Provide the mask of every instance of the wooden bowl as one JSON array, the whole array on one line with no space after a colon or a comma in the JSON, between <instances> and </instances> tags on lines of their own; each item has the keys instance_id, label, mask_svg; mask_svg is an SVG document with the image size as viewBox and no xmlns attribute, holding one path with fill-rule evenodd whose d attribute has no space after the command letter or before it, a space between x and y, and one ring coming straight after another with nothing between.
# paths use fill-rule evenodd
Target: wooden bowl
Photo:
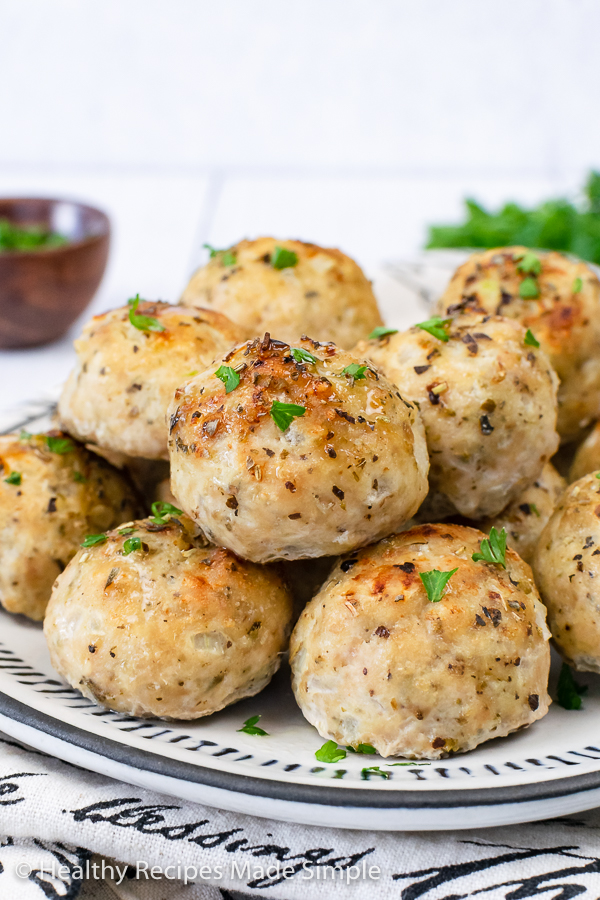
<instances>
[{"instance_id":1,"label":"wooden bowl","mask_svg":"<svg viewBox=\"0 0 600 900\"><path fill-rule=\"evenodd\" d=\"M62 336L90 302L102 279L108 256L110 233L109 218L98 209L71 201L51 199L0 199L0 217L22 226L38 225L65 236L69 242L58 247L26 251L0 251L0 348L20 348L48 343Z\"/></svg>"}]
</instances>

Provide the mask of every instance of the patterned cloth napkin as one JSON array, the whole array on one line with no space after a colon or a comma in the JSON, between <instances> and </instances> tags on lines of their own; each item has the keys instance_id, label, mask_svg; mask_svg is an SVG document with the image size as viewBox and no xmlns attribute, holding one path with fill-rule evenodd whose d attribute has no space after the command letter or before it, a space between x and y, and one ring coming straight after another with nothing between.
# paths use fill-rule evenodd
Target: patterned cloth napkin
<instances>
[{"instance_id":1,"label":"patterned cloth napkin","mask_svg":"<svg viewBox=\"0 0 600 900\"><path fill-rule=\"evenodd\" d=\"M0 850L0 899L5 900L233 900L248 896L295 900L352 898L356 900L448 900L479 896L495 900L522 900L540 896L553 900L596 900L600 895L600 811L520 826L473 831L425 833L364 832L319 828L250 817L188 803L93 774L52 758L0 735Z\"/></svg>"}]
</instances>

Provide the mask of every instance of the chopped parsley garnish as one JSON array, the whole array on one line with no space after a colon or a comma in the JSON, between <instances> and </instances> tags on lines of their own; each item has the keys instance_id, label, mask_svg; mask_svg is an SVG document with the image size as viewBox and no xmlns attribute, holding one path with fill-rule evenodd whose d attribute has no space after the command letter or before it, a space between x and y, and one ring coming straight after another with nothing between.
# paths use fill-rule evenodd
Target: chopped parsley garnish
<instances>
[{"instance_id":1,"label":"chopped parsley garnish","mask_svg":"<svg viewBox=\"0 0 600 900\"><path fill-rule=\"evenodd\" d=\"M430 602L439 602L442 598L444 594L446 586L450 579L458 569L456 568L448 572L443 572L435 569L425 572L419 573L421 580L425 587Z\"/></svg>"},{"instance_id":2,"label":"chopped parsley garnish","mask_svg":"<svg viewBox=\"0 0 600 900\"><path fill-rule=\"evenodd\" d=\"M144 550L145 548L140 537L129 537L124 542L122 551L123 555L128 555L133 552L138 551Z\"/></svg>"},{"instance_id":3,"label":"chopped parsley garnish","mask_svg":"<svg viewBox=\"0 0 600 900\"><path fill-rule=\"evenodd\" d=\"M367 339L379 339L392 334L398 333L398 329L392 328L384 325L376 327L369 335Z\"/></svg>"},{"instance_id":4,"label":"chopped parsley garnish","mask_svg":"<svg viewBox=\"0 0 600 900\"><path fill-rule=\"evenodd\" d=\"M540 292L538 283L534 277L526 277L521 283L519 289L519 294L522 299L534 299L539 297Z\"/></svg>"},{"instance_id":5,"label":"chopped parsley garnish","mask_svg":"<svg viewBox=\"0 0 600 900\"><path fill-rule=\"evenodd\" d=\"M21 430L19 436L19 440L23 441L31 439L33 435L25 430Z\"/></svg>"},{"instance_id":6,"label":"chopped parsley garnish","mask_svg":"<svg viewBox=\"0 0 600 900\"><path fill-rule=\"evenodd\" d=\"M296 362L303 363L311 363L313 364L317 362L317 358L313 355L307 351L301 348L291 348L291 354Z\"/></svg>"},{"instance_id":7,"label":"chopped parsley garnish","mask_svg":"<svg viewBox=\"0 0 600 900\"><path fill-rule=\"evenodd\" d=\"M135 526L130 526L118 530L118 534L122 536L132 534L135 530Z\"/></svg>"},{"instance_id":8,"label":"chopped parsley garnish","mask_svg":"<svg viewBox=\"0 0 600 900\"><path fill-rule=\"evenodd\" d=\"M275 269L280 270L291 267L295 267L298 262L298 257L296 253L280 246L276 246L271 256L271 264Z\"/></svg>"},{"instance_id":9,"label":"chopped parsley garnish","mask_svg":"<svg viewBox=\"0 0 600 900\"><path fill-rule=\"evenodd\" d=\"M82 547L87 548L102 544L107 541L107 535L103 533L101 534L95 534L87 535L81 545Z\"/></svg>"},{"instance_id":10,"label":"chopped parsley garnish","mask_svg":"<svg viewBox=\"0 0 600 900\"><path fill-rule=\"evenodd\" d=\"M361 770L361 776L363 780L369 780L370 775L377 775L387 780L391 778L391 773L385 771L380 768L380 766L373 766L369 767L366 767Z\"/></svg>"},{"instance_id":11,"label":"chopped parsley garnish","mask_svg":"<svg viewBox=\"0 0 600 900\"><path fill-rule=\"evenodd\" d=\"M315 757L318 761L326 763L337 763L346 757L346 750L337 746L337 743L332 740L328 740L315 753Z\"/></svg>"},{"instance_id":12,"label":"chopped parsley garnish","mask_svg":"<svg viewBox=\"0 0 600 900\"><path fill-rule=\"evenodd\" d=\"M74 450L74 445L72 439L65 437L59 437L46 434L45 439L48 449L52 452L60 455L64 455Z\"/></svg>"},{"instance_id":13,"label":"chopped parsley garnish","mask_svg":"<svg viewBox=\"0 0 600 900\"><path fill-rule=\"evenodd\" d=\"M26 252L62 246L68 242L66 237L40 226L34 225L24 227L17 225L6 218L0 218L0 252L8 252L15 251Z\"/></svg>"},{"instance_id":14,"label":"chopped parsley garnish","mask_svg":"<svg viewBox=\"0 0 600 900\"><path fill-rule=\"evenodd\" d=\"M583 282L581 277L576 277L573 283L572 290L573 295L574 294L578 293L582 290L583 284Z\"/></svg>"},{"instance_id":15,"label":"chopped parsley garnish","mask_svg":"<svg viewBox=\"0 0 600 900\"><path fill-rule=\"evenodd\" d=\"M587 690L587 685L580 685L575 680L571 668L565 663L563 663L560 673L557 686L557 701L564 709L571 710L576 710L581 709L582 703L581 697Z\"/></svg>"},{"instance_id":16,"label":"chopped parsley garnish","mask_svg":"<svg viewBox=\"0 0 600 900\"><path fill-rule=\"evenodd\" d=\"M74 480L78 483L87 483L87 478L81 473L77 471L73 471L73 476Z\"/></svg>"},{"instance_id":17,"label":"chopped parsley garnish","mask_svg":"<svg viewBox=\"0 0 600 900\"><path fill-rule=\"evenodd\" d=\"M489 534L489 538L483 539L480 543L480 552L473 554L472 557L473 561L484 561L500 565L506 569L506 558L505 560L507 533L503 527L499 533L495 527L492 527Z\"/></svg>"},{"instance_id":18,"label":"chopped parsley garnish","mask_svg":"<svg viewBox=\"0 0 600 900\"><path fill-rule=\"evenodd\" d=\"M541 270L541 262L538 256L534 252L528 251L523 253L515 255L513 259L518 262L516 267L519 272L523 274L528 274L536 276L540 274Z\"/></svg>"},{"instance_id":19,"label":"chopped parsley garnish","mask_svg":"<svg viewBox=\"0 0 600 900\"><path fill-rule=\"evenodd\" d=\"M156 318L140 314L136 312L140 302L139 292L135 298L128 299L129 313L129 320L132 325L139 330L159 333L165 331L165 328Z\"/></svg>"},{"instance_id":20,"label":"chopped parsley garnish","mask_svg":"<svg viewBox=\"0 0 600 900\"><path fill-rule=\"evenodd\" d=\"M303 416L306 411L306 407L296 404L290 403L286 403L274 400L270 412L271 417L277 426L281 431L285 431L290 425L295 418Z\"/></svg>"},{"instance_id":21,"label":"chopped parsley garnish","mask_svg":"<svg viewBox=\"0 0 600 900\"><path fill-rule=\"evenodd\" d=\"M222 364L215 373L215 376L223 382L227 394L231 392L237 388L240 382L240 375L232 368Z\"/></svg>"},{"instance_id":22,"label":"chopped parsley garnish","mask_svg":"<svg viewBox=\"0 0 600 900\"><path fill-rule=\"evenodd\" d=\"M3 479L8 484L17 486L21 485L22 477L21 473L15 471L11 471L7 477Z\"/></svg>"},{"instance_id":23,"label":"chopped parsley garnish","mask_svg":"<svg viewBox=\"0 0 600 900\"><path fill-rule=\"evenodd\" d=\"M529 503L529 506L532 512L539 518L541 514L540 513L535 503Z\"/></svg>"},{"instance_id":24,"label":"chopped parsley garnish","mask_svg":"<svg viewBox=\"0 0 600 900\"><path fill-rule=\"evenodd\" d=\"M426 331L436 338L444 342L448 342L449 338L448 329L451 323L451 318L442 318L438 316L435 316L424 322L417 323L416 327Z\"/></svg>"},{"instance_id":25,"label":"chopped parsley garnish","mask_svg":"<svg viewBox=\"0 0 600 900\"><path fill-rule=\"evenodd\" d=\"M171 504L165 501L154 501L151 507L152 515L151 519L156 524L165 524L167 521L167 517L172 515L177 516L183 514L183 511Z\"/></svg>"},{"instance_id":26,"label":"chopped parsley garnish","mask_svg":"<svg viewBox=\"0 0 600 900\"><path fill-rule=\"evenodd\" d=\"M358 380L365 379L366 377L365 373L368 367L366 364L362 365L357 363L353 363L345 367L340 374L348 377L354 380Z\"/></svg>"},{"instance_id":27,"label":"chopped parsley garnish","mask_svg":"<svg viewBox=\"0 0 600 900\"><path fill-rule=\"evenodd\" d=\"M211 259L217 258L223 266L227 267L235 265L237 261L236 253L231 249L216 249L209 244L204 242L203 247L209 251L210 260Z\"/></svg>"},{"instance_id":28,"label":"chopped parsley garnish","mask_svg":"<svg viewBox=\"0 0 600 900\"><path fill-rule=\"evenodd\" d=\"M533 334L530 329L527 329L526 334L524 340L524 344L528 346L532 346L538 348L540 347L540 344Z\"/></svg>"},{"instance_id":29,"label":"chopped parsley garnish","mask_svg":"<svg viewBox=\"0 0 600 900\"><path fill-rule=\"evenodd\" d=\"M375 748L371 745L367 743L360 743L356 748L349 746L345 747L348 751L353 753L372 754L376 754L377 752Z\"/></svg>"},{"instance_id":30,"label":"chopped parsley garnish","mask_svg":"<svg viewBox=\"0 0 600 900\"><path fill-rule=\"evenodd\" d=\"M263 736L268 735L268 733L256 725L262 716L256 715L247 719L244 723L243 727L236 731L252 735L259 735Z\"/></svg>"}]
</instances>

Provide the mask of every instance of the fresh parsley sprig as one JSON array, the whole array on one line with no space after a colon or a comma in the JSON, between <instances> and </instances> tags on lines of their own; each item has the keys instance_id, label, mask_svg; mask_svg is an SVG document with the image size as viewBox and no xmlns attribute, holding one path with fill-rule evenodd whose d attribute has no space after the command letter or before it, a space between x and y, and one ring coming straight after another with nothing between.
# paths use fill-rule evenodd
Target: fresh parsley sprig
<instances>
[{"instance_id":1,"label":"fresh parsley sprig","mask_svg":"<svg viewBox=\"0 0 600 900\"><path fill-rule=\"evenodd\" d=\"M434 569L426 572L419 573L421 581L424 585L426 591L430 602L439 602L445 593L445 589L449 581L458 569L454 568L453 570L445 572Z\"/></svg>"},{"instance_id":2,"label":"fresh parsley sprig","mask_svg":"<svg viewBox=\"0 0 600 900\"><path fill-rule=\"evenodd\" d=\"M513 258L517 263L516 269L522 274L529 274L537 277L541 271L541 261L537 255L531 251L526 251L514 255Z\"/></svg>"},{"instance_id":3,"label":"fresh parsley sprig","mask_svg":"<svg viewBox=\"0 0 600 900\"><path fill-rule=\"evenodd\" d=\"M301 348L291 348L291 354L295 361L301 363L307 363L314 364L317 362L317 358L313 355L307 351Z\"/></svg>"},{"instance_id":4,"label":"fresh parsley sprig","mask_svg":"<svg viewBox=\"0 0 600 900\"><path fill-rule=\"evenodd\" d=\"M142 542L141 538L137 537L128 537L124 543L122 552L124 556L137 551L143 551L147 550L147 545Z\"/></svg>"},{"instance_id":5,"label":"fresh parsley sprig","mask_svg":"<svg viewBox=\"0 0 600 900\"><path fill-rule=\"evenodd\" d=\"M50 451L59 455L64 455L74 450L74 442L69 438L50 435L46 435L45 440L47 447Z\"/></svg>"},{"instance_id":6,"label":"fresh parsley sprig","mask_svg":"<svg viewBox=\"0 0 600 900\"><path fill-rule=\"evenodd\" d=\"M21 473L15 471L11 471L9 475L2 480L7 483L11 485L20 486L22 482L22 477Z\"/></svg>"},{"instance_id":7,"label":"fresh parsley sprig","mask_svg":"<svg viewBox=\"0 0 600 900\"><path fill-rule=\"evenodd\" d=\"M140 302L139 292L135 298L128 299L129 313L129 321L137 330L159 333L167 330L156 318L140 314L136 312Z\"/></svg>"},{"instance_id":8,"label":"fresh parsley sprig","mask_svg":"<svg viewBox=\"0 0 600 900\"><path fill-rule=\"evenodd\" d=\"M347 757L346 751L342 748L338 747L337 743L332 740L327 740L315 753L315 757L318 761L326 763L336 763Z\"/></svg>"},{"instance_id":9,"label":"fresh parsley sprig","mask_svg":"<svg viewBox=\"0 0 600 900\"><path fill-rule=\"evenodd\" d=\"M481 540L480 545L480 552L474 553L472 556L473 561L484 561L503 566L501 567L506 568L506 558L505 560L507 535L505 528L498 532L496 528L492 526L488 538Z\"/></svg>"},{"instance_id":10,"label":"fresh parsley sprig","mask_svg":"<svg viewBox=\"0 0 600 900\"><path fill-rule=\"evenodd\" d=\"M375 748L371 745L367 743L360 743L357 747L347 746L346 750L353 753L368 754L376 754L377 752Z\"/></svg>"},{"instance_id":11,"label":"fresh parsley sprig","mask_svg":"<svg viewBox=\"0 0 600 900\"><path fill-rule=\"evenodd\" d=\"M204 242L203 247L209 251L210 260L211 259L217 258L224 267L229 267L235 265L237 261L236 253L231 248L227 249L216 249L209 244Z\"/></svg>"},{"instance_id":12,"label":"fresh parsley sprig","mask_svg":"<svg viewBox=\"0 0 600 900\"><path fill-rule=\"evenodd\" d=\"M582 696L588 689L588 685L580 685L575 680L571 668L565 663L563 663L560 673L557 686L557 701L564 709L571 710L579 710L582 706Z\"/></svg>"},{"instance_id":13,"label":"fresh parsley sprig","mask_svg":"<svg viewBox=\"0 0 600 900\"><path fill-rule=\"evenodd\" d=\"M383 338L383 337L398 333L398 329L397 329L383 325L382 326L378 326L369 334L368 339L370 340Z\"/></svg>"},{"instance_id":14,"label":"fresh parsley sprig","mask_svg":"<svg viewBox=\"0 0 600 900\"><path fill-rule=\"evenodd\" d=\"M240 382L240 376L231 366L221 365L215 373L215 376L223 382L226 390L226 394L230 393L238 387Z\"/></svg>"},{"instance_id":15,"label":"fresh parsley sprig","mask_svg":"<svg viewBox=\"0 0 600 900\"><path fill-rule=\"evenodd\" d=\"M524 344L528 346L532 346L538 348L540 347L540 344L533 334L530 329L527 329L526 334L524 340Z\"/></svg>"},{"instance_id":16,"label":"fresh parsley sprig","mask_svg":"<svg viewBox=\"0 0 600 900\"><path fill-rule=\"evenodd\" d=\"M98 545L104 544L107 540L107 535L103 533L99 534L91 534L86 536L84 540L81 544L81 547L86 548L92 547Z\"/></svg>"},{"instance_id":17,"label":"fresh parsley sprig","mask_svg":"<svg viewBox=\"0 0 600 900\"><path fill-rule=\"evenodd\" d=\"M269 733L256 725L260 721L261 715L256 715L249 718L245 721L243 726L236 731L252 735L266 736Z\"/></svg>"},{"instance_id":18,"label":"fresh parsley sprig","mask_svg":"<svg viewBox=\"0 0 600 900\"><path fill-rule=\"evenodd\" d=\"M272 267L277 270L281 270L286 268L295 267L298 262L298 257L295 252L277 245L276 245L270 259Z\"/></svg>"},{"instance_id":19,"label":"fresh parsley sprig","mask_svg":"<svg viewBox=\"0 0 600 900\"><path fill-rule=\"evenodd\" d=\"M156 501L152 503L151 508L152 513L151 520L156 524L162 525L166 523L169 516L173 515L174 516L182 515L183 511L171 504L165 501Z\"/></svg>"},{"instance_id":20,"label":"fresh parsley sprig","mask_svg":"<svg viewBox=\"0 0 600 900\"><path fill-rule=\"evenodd\" d=\"M434 316L422 323L417 323L416 327L426 331L434 337L443 342L449 342L449 335L448 331L452 320L451 318L442 318L438 316Z\"/></svg>"},{"instance_id":21,"label":"fresh parsley sprig","mask_svg":"<svg viewBox=\"0 0 600 900\"><path fill-rule=\"evenodd\" d=\"M361 778L364 780L370 780L370 775L375 775L379 776L385 780L389 780L391 777L391 773L382 770L380 766L371 766L369 767L364 767L361 771Z\"/></svg>"},{"instance_id":22,"label":"fresh parsley sprig","mask_svg":"<svg viewBox=\"0 0 600 900\"><path fill-rule=\"evenodd\" d=\"M281 431L285 431L290 425L295 418L304 416L306 409L305 407L297 404L283 402L274 400L270 412L270 416Z\"/></svg>"},{"instance_id":23,"label":"fresh parsley sprig","mask_svg":"<svg viewBox=\"0 0 600 900\"><path fill-rule=\"evenodd\" d=\"M539 285L536 279L531 277L524 278L519 287L519 294L522 299L535 299L539 297L540 293Z\"/></svg>"},{"instance_id":24,"label":"fresh parsley sprig","mask_svg":"<svg viewBox=\"0 0 600 900\"><path fill-rule=\"evenodd\" d=\"M352 363L345 367L340 374L352 379L354 381L364 379L366 378L365 373L368 367L366 364L362 365L357 363Z\"/></svg>"}]
</instances>

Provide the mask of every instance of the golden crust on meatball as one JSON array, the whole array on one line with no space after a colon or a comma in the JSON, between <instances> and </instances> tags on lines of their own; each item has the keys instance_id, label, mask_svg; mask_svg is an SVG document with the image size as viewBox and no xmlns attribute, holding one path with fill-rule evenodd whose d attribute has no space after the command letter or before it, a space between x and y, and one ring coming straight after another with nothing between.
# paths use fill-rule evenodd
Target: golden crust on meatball
<instances>
[{"instance_id":1,"label":"golden crust on meatball","mask_svg":"<svg viewBox=\"0 0 600 900\"><path fill-rule=\"evenodd\" d=\"M558 398L558 430L564 441L576 438L589 423L600 416L600 283L596 275L587 264L555 252L534 252L519 246L495 249L474 254L455 273L438 305L438 311L441 315L476 309L517 319L532 332L548 356L560 379Z\"/></svg>"},{"instance_id":2,"label":"golden crust on meatball","mask_svg":"<svg viewBox=\"0 0 600 900\"><path fill-rule=\"evenodd\" d=\"M77 362L64 387L59 403L59 416L62 427L83 441L129 456L156 459L167 457L166 410L174 391L183 381L246 338L246 332L219 313L211 310L192 310L160 302L141 302L132 317L140 325L148 326L148 319L157 323L148 327L137 327L130 321L130 308L122 307L94 317L84 328L82 335L75 343Z\"/></svg>"},{"instance_id":3,"label":"golden crust on meatball","mask_svg":"<svg viewBox=\"0 0 600 900\"><path fill-rule=\"evenodd\" d=\"M286 341L296 341L304 334L310 334L323 341L334 340L340 347L349 348L382 322L371 285L356 262L341 251L295 240L278 241L270 236L254 240L243 240L227 251L215 253L210 261L194 273L181 298L183 305L206 307L217 310L244 327L250 335L260 335L267 331ZM278 248L295 255L297 263L278 268Z\"/></svg>"},{"instance_id":4,"label":"golden crust on meatball","mask_svg":"<svg viewBox=\"0 0 600 900\"><path fill-rule=\"evenodd\" d=\"M80 551L56 582L44 627L53 666L72 686L104 706L138 716L190 719L206 716L242 698L255 695L271 680L286 648L291 618L291 597L276 569L255 566L192 535L185 523L171 517L161 524L147 518L109 532L104 543Z\"/></svg>"},{"instance_id":5,"label":"golden crust on meatball","mask_svg":"<svg viewBox=\"0 0 600 900\"><path fill-rule=\"evenodd\" d=\"M405 332L397 332L359 344L355 351L373 360L406 397L418 403L425 427L431 464L429 481L432 493L442 495L456 511L472 519L495 515L516 498L536 479L558 445L556 427L556 400L557 380L544 351L525 344L525 331L519 323L497 316L472 314L459 316L443 325L444 340L417 326Z\"/></svg>"},{"instance_id":6,"label":"golden crust on meatball","mask_svg":"<svg viewBox=\"0 0 600 900\"><path fill-rule=\"evenodd\" d=\"M567 484L566 480L558 473L551 463L547 463L538 477L521 495L504 509L498 516L480 521L477 526L487 533L494 527L499 531L503 528L507 531L507 542L519 555L522 559L531 564L536 545L540 535L548 521Z\"/></svg>"},{"instance_id":7,"label":"golden crust on meatball","mask_svg":"<svg viewBox=\"0 0 600 900\"><path fill-rule=\"evenodd\" d=\"M46 434L0 436L0 460L3 470L0 480L0 603L10 612L24 614L35 620L42 619L56 578L75 554L86 535L103 531L131 518L138 513L139 505L134 491L122 474L61 432L55 431Z\"/></svg>"},{"instance_id":8,"label":"golden crust on meatball","mask_svg":"<svg viewBox=\"0 0 600 900\"><path fill-rule=\"evenodd\" d=\"M566 489L539 539L533 561L536 582L548 611L548 619L554 643L563 658L578 670L600 672L600 481L595 472L581 478Z\"/></svg>"},{"instance_id":9,"label":"golden crust on meatball","mask_svg":"<svg viewBox=\"0 0 600 900\"><path fill-rule=\"evenodd\" d=\"M588 473L600 470L600 422L598 422L577 449L569 473L569 478L570 482L576 481Z\"/></svg>"},{"instance_id":10,"label":"golden crust on meatball","mask_svg":"<svg viewBox=\"0 0 600 900\"><path fill-rule=\"evenodd\" d=\"M332 555L360 546L394 531L417 510L426 492L428 461L423 429L417 407L403 399L395 387L363 360L332 345L303 339L293 348L266 335L228 353L218 371L216 363L178 390L170 407L171 488L181 507L214 541L255 562ZM222 383L217 370L229 384Z\"/></svg>"},{"instance_id":11,"label":"golden crust on meatball","mask_svg":"<svg viewBox=\"0 0 600 900\"><path fill-rule=\"evenodd\" d=\"M345 745L371 744L383 756L399 755L414 759L439 759L453 752L466 752L489 738L503 736L544 716L551 701L547 691L550 658L544 605L540 602L529 567L509 548L506 552L506 567L471 559L485 535L477 530L457 525L421 525L342 559L322 589L306 607L293 631L290 647L294 694L305 717L323 737ZM420 575L435 570L453 573L439 602L431 602Z\"/></svg>"}]
</instances>

